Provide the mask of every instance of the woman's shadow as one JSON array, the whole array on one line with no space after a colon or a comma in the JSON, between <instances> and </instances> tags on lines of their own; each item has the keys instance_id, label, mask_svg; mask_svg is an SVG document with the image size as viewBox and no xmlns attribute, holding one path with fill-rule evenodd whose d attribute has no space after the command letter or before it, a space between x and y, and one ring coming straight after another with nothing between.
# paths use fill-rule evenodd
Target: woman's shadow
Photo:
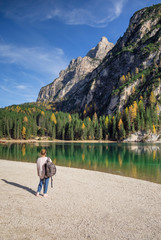
<instances>
[{"instance_id":1,"label":"woman's shadow","mask_svg":"<svg viewBox=\"0 0 161 240\"><path fill-rule=\"evenodd\" d=\"M14 182L10 182L4 179L0 179L6 183L11 185L25 190L29 192L34 195L35 195L35 191L30 188L27 187Z\"/></svg>"}]
</instances>

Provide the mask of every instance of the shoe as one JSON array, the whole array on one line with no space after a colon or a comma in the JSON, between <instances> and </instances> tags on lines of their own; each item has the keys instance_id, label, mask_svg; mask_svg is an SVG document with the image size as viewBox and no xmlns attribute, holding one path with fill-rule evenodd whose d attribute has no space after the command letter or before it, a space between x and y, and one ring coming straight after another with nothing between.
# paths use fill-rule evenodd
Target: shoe
<instances>
[{"instance_id":1,"label":"shoe","mask_svg":"<svg viewBox=\"0 0 161 240\"><path fill-rule=\"evenodd\" d=\"M34 195L38 197L39 196L39 192L38 192Z\"/></svg>"},{"instance_id":2,"label":"shoe","mask_svg":"<svg viewBox=\"0 0 161 240\"><path fill-rule=\"evenodd\" d=\"M49 195L47 194L43 194L44 197L47 197Z\"/></svg>"}]
</instances>

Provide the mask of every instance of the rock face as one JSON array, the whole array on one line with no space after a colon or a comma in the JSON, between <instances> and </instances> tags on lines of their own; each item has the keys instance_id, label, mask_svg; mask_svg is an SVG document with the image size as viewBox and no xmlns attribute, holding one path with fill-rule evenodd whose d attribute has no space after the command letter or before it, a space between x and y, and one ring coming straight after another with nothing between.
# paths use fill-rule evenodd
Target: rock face
<instances>
[{"instance_id":1,"label":"rock face","mask_svg":"<svg viewBox=\"0 0 161 240\"><path fill-rule=\"evenodd\" d=\"M50 84L42 88L40 91L37 101L52 101L59 102L66 99L77 90L77 89L76 85L79 83L100 64L102 60L111 49L113 48L114 44L110 43L105 36L101 40L96 47L91 49L84 58L80 57L76 59L71 60L71 61L67 69L63 70L59 73L59 77L56 79Z\"/></svg>"},{"instance_id":2,"label":"rock face","mask_svg":"<svg viewBox=\"0 0 161 240\"><path fill-rule=\"evenodd\" d=\"M51 84L41 89L38 97L38 101L51 101L56 103L56 106L59 110L71 112L84 112L91 113L95 111L99 114L111 114L118 110L124 109L127 105L138 99L150 90L157 88L158 99L161 93L161 88L157 85L156 87L156 79L161 78L161 3L148 8L145 8L135 13L130 20L129 26L124 35L119 39L114 47L104 36L99 44L95 48L90 50L87 55L83 58L80 57L75 60L72 60L67 69L61 72L58 78Z\"/></svg>"},{"instance_id":3,"label":"rock face","mask_svg":"<svg viewBox=\"0 0 161 240\"><path fill-rule=\"evenodd\" d=\"M100 60L104 58L105 56L113 47L114 46L113 43L108 42L107 38L106 37L102 37L101 41L100 41L96 47L91 49L87 54L86 56L90 57L91 58L95 58L100 59Z\"/></svg>"}]
</instances>

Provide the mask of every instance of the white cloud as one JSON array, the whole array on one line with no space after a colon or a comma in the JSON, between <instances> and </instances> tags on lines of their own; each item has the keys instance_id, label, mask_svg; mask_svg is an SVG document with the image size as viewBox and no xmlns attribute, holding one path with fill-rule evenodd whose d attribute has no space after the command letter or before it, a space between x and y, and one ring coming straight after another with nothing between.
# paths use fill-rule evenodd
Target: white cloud
<instances>
[{"instance_id":1,"label":"white cloud","mask_svg":"<svg viewBox=\"0 0 161 240\"><path fill-rule=\"evenodd\" d=\"M121 15L124 6L128 0L95 0L92 1L88 1L80 8L73 6L72 6L68 9L62 7L50 10L46 16L45 15L46 19L51 19L58 18L60 19L67 24L72 25L86 25L94 27L103 27L107 26L107 24L115 19Z\"/></svg>"},{"instance_id":2,"label":"white cloud","mask_svg":"<svg viewBox=\"0 0 161 240\"><path fill-rule=\"evenodd\" d=\"M121 15L122 11L124 6L127 1L128 0L122 0L118 1L114 1L113 4L114 2L113 9L111 9L111 20L110 18L111 21L115 19Z\"/></svg>"},{"instance_id":3,"label":"white cloud","mask_svg":"<svg viewBox=\"0 0 161 240\"><path fill-rule=\"evenodd\" d=\"M59 73L62 69L66 68L67 64L67 62L65 59L64 53L62 49L57 48L51 49L45 49L38 47L29 48L25 47L19 47L14 45L8 44L0 44L0 63L11 64L15 64L20 66L24 68L25 69L36 72L48 74L57 77Z\"/></svg>"},{"instance_id":4,"label":"white cloud","mask_svg":"<svg viewBox=\"0 0 161 240\"><path fill-rule=\"evenodd\" d=\"M62 0L56 1L47 0L45 1L39 0L39 2L36 0L34 2L30 0L26 1L21 0L17 2L17 7L13 4L6 7L5 12L6 17L18 20L25 20L36 21L49 20L57 18L64 22L65 24L74 25L86 25L94 27L105 27L111 21L119 17L122 12L124 6L128 0L92 0L82 1L81 8L77 1L69 1L66 3Z\"/></svg>"}]
</instances>

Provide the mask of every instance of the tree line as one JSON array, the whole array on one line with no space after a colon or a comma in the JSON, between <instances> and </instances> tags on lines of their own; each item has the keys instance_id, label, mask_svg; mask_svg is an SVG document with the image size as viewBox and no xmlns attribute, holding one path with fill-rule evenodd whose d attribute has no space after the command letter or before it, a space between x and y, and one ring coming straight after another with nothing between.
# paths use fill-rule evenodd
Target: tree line
<instances>
[{"instance_id":1,"label":"tree line","mask_svg":"<svg viewBox=\"0 0 161 240\"><path fill-rule=\"evenodd\" d=\"M49 139L72 140L123 140L131 134L137 131L149 131L156 133L160 131L161 119L159 108L153 91L151 92L148 103L146 105L141 96L138 101L134 101L130 106L125 108L122 112L118 112L114 115L98 116L96 112L91 116L82 117L78 113L72 114L55 111L49 104L31 103L20 105L15 105L1 109L0 110L0 138L17 139L31 139L45 137Z\"/></svg>"}]
</instances>

